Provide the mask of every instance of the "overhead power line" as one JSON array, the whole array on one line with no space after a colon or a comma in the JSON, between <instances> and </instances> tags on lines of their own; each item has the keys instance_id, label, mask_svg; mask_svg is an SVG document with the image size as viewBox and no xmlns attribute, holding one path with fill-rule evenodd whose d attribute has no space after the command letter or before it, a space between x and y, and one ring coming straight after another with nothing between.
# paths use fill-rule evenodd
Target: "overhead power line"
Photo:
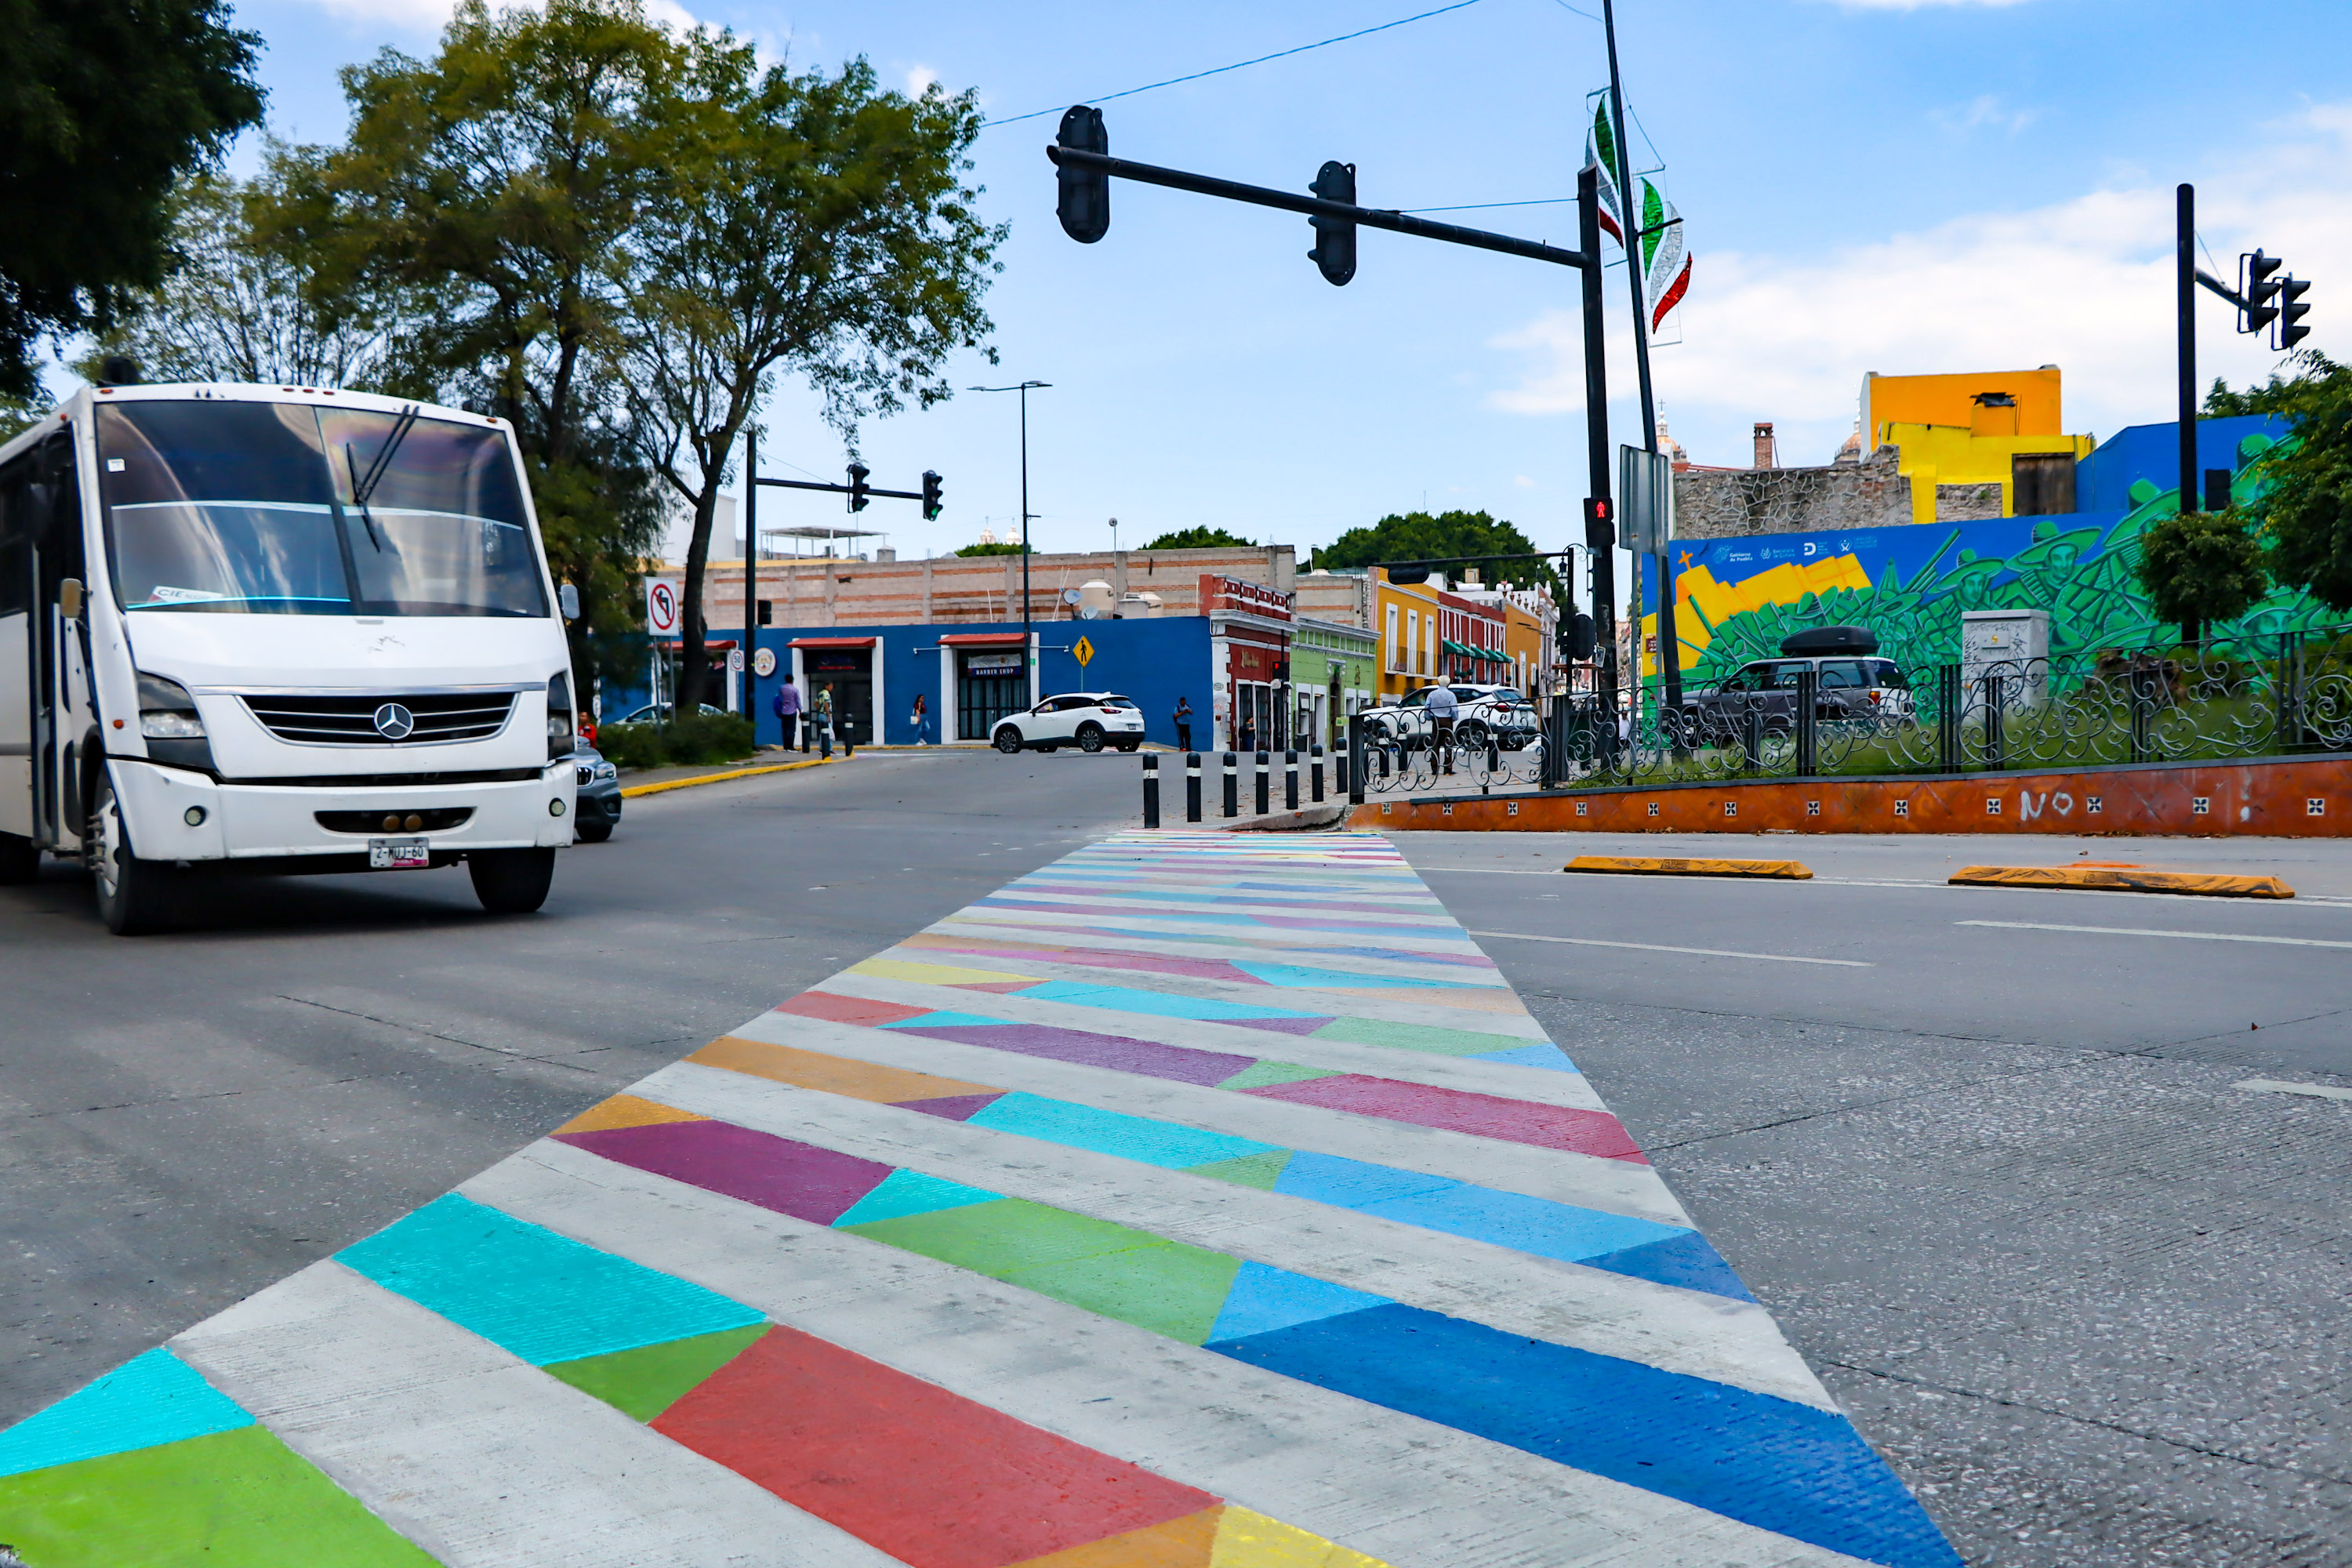
<instances>
[{"instance_id":1,"label":"overhead power line","mask_svg":"<svg viewBox=\"0 0 2352 1568\"><path fill-rule=\"evenodd\" d=\"M1081 100L1094 105L1169 86L1197 80L1382 32L1476 5L1481 0L1457 0L1453 4L1383 24L1246 60ZM983 129L1062 113L1066 106L1060 106L1015 116L984 121Z\"/></svg>"}]
</instances>

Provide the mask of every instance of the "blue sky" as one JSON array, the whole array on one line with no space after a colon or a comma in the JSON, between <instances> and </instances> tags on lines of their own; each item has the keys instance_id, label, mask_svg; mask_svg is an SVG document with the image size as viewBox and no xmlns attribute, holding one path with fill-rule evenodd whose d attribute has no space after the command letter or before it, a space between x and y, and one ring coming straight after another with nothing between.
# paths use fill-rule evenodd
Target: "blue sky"
<instances>
[{"instance_id":1,"label":"blue sky","mask_svg":"<svg viewBox=\"0 0 2352 1568\"><path fill-rule=\"evenodd\" d=\"M1784 462L1824 461L1852 426L1861 374L2062 364L2071 427L2098 433L2169 416L2171 186L2199 184L2201 233L2222 271L2259 243L2315 280L2312 346L2352 355L2352 5L2286 0L2255 8L2156 0L1835 4L1833 0L1624 0L1618 16L1629 101L1654 143L1697 259L1679 345L1656 352L1662 412L1696 461L1744 464L1753 420L1777 421ZM1316 273L1305 219L1130 184L1116 188L1111 235L1093 247L1067 241L1053 218L1052 116L984 132L976 157L987 213L1013 226L991 301L1002 364L959 366L957 384L1033 379L1030 468L1039 548L1096 548L1194 522L1307 548L1392 510L1485 507L1553 545L1574 533L1584 469L1574 274L1535 263L1366 232L1355 282L1335 289ZM1115 153L1301 189L1327 156L1355 162L1367 205L1416 207L1571 195L1588 91L1606 80L1600 26L1556 0L1485 1L1359 40L1105 106ZM866 55L887 83L976 87L992 115L1044 110L1409 16L1429 0L1088 5L685 0L688 11L808 66ZM949 511L928 526L908 506L875 505L902 554L950 550L1018 515L1013 399L962 395L860 432L877 482L909 489L924 467L946 475ZM345 123L334 68L386 46L427 52L446 6L436 0L250 0L236 16L265 37L274 131L299 141L332 139ZM804 470L836 478L845 454L797 387L781 387L765 449ZM2203 372L2243 379L2271 362L2211 300L2201 313ZM1638 439L1622 270L1611 269L1612 433ZM1451 216L1572 245L1572 205ZM839 521L822 500L794 498L791 521Z\"/></svg>"}]
</instances>

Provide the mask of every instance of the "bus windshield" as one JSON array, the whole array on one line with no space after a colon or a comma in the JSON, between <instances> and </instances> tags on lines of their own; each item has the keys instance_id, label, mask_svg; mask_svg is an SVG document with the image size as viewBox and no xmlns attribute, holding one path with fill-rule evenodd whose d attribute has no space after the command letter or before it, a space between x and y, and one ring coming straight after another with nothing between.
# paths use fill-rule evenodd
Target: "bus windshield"
<instances>
[{"instance_id":1,"label":"bus windshield","mask_svg":"<svg viewBox=\"0 0 2352 1568\"><path fill-rule=\"evenodd\" d=\"M131 612L546 617L550 611L515 467L500 430L355 408L223 400L140 400L101 405L95 420L110 562L119 603Z\"/></svg>"}]
</instances>

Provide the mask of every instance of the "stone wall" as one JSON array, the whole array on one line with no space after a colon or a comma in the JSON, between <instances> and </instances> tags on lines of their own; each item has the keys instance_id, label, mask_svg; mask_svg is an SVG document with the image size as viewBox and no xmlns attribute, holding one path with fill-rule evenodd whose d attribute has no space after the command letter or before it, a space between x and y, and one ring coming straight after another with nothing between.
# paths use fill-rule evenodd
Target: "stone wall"
<instances>
[{"instance_id":1,"label":"stone wall","mask_svg":"<svg viewBox=\"0 0 2352 1568\"><path fill-rule=\"evenodd\" d=\"M1679 538L1711 539L1900 525L1912 522L1911 481L1897 471L1899 449L1885 445L1861 461L1811 468L1757 469L1687 468L1675 473L1675 532Z\"/></svg>"}]
</instances>

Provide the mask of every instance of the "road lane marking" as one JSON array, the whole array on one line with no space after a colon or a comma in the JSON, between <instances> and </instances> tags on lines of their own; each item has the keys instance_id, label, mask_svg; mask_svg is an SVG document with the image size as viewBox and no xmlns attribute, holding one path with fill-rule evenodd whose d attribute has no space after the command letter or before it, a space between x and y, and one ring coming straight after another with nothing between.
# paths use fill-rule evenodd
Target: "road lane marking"
<instances>
[{"instance_id":1,"label":"road lane marking","mask_svg":"<svg viewBox=\"0 0 2352 1568\"><path fill-rule=\"evenodd\" d=\"M2306 946L2337 949L2352 949L2352 942L2267 935L2196 931L1997 921L1960 921L1955 925L2083 933L2127 935L2148 937Z\"/></svg>"},{"instance_id":2,"label":"road lane marking","mask_svg":"<svg viewBox=\"0 0 2352 1568\"><path fill-rule=\"evenodd\" d=\"M1874 963L1860 961L1735 951L1522 933L1474 931L1468 933L1474 937L1539 942L1697 955L1848 967L1875 967Z\"/></svg>"},{"instance_id":3,"label":"road lane marking","mask_svg":"<svg viewBox=\"0 0 2352 1568\"><path fill-rule=\"evenodd\" d=\"M2344 1100L2352 1100L2352 1089L2256 1079L2238 1081L2231 1085L2233 1089L2249 1091L2301 1095Z\"/></svg>"}]
</instances>

